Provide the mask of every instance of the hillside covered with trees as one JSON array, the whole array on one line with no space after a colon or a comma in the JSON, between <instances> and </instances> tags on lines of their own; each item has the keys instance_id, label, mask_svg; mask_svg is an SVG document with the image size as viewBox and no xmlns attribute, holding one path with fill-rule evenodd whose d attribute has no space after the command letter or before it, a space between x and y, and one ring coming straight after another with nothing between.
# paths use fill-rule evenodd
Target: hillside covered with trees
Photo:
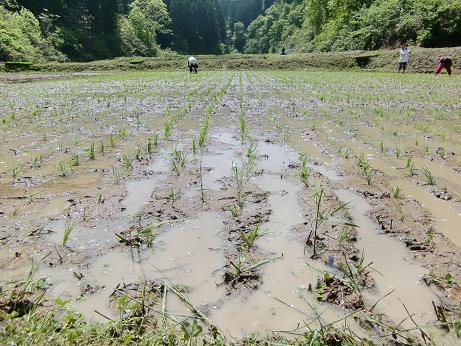
<instances>
[{"instance_id":1,"label":"hillside covered with trees","mask_svg":"<svg viewBox=\"0 0 461 346\"><path fill-rule=\"evenodd\" d=\"M461 46L461 1L457 0L218 0L0 0L0 61L23 60L86 61L124 56L156 56L161 52L221 54L232 52L251 53L265 53L276 52L283 46L301 52L351 50L358 49L369 50L392 47L403 41L427 47Z\"/></svg>"}]
</instances>

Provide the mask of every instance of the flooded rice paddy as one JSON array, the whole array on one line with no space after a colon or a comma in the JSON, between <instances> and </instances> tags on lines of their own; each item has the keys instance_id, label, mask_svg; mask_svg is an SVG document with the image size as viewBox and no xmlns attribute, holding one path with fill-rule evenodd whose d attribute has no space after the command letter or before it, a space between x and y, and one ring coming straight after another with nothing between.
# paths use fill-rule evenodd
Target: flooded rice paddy
<instances>
[{"instance_id":1,"label":"flooded rice paddy","mask_svg":"<svg viewBox=\"0 0 461 346\"><path fill-rule=\"evenodd\" d=\"M423 330L439 344L449 345L458 342L440 328L441 321L433 309L440 306L451 319L459 310L461 267L461 79L435 79L431 76L364 73L299 72L206 72L193 77L179 72L131 73L30 79L29 83L1 82L0 119L0 282L7 287L24 278L32 261L39 267L35 278L43 278L48 299L67 299L71 307L100 323L118 317L117 293L133 295L149 282L162 286L162 294L150 303L169 316L188 318L196 309L227 335L237 338L256 332L294 337L313 327L347 327L359 336L383 343L409 335L419 338Z\"/></svg>"}]
</instances>

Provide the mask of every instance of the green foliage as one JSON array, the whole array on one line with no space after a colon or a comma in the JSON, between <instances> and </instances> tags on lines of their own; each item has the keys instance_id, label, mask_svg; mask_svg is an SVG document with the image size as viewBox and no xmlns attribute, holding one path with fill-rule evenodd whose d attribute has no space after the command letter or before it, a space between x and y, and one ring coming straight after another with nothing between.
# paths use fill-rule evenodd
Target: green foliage
<instances>
[{"instance_id":1,"label":"green foliage","mask_svg":"<svg viewBox=\"0 0 461 346\"><path fill-rule=\"evenodd\" d=\"M285 45L295 48L299 51L319 51L359 49L366 50L378 49L384 47L395 46L402 42L408 42L428 47L455 46L461 44L461 2L457 1L431 0L409 0L405 1L395 0L353 0L347 1L333 0L329 1L317 0L293 1L285 0L277 2L253 22L248 26L247 43L244 51L251 53L263 53L274 52Z\"/></svg>"},{"instance_id":2,"label":"green foliage","mask_svg":"<svg viewBox=\"0 0 461 346\"><path fill-rule=\"evenodd\" d=\"M18 11L14 12L7 11L4 7L0 5L0 61L8 61L12 60L19 61L27 61L38 62L46 60L63 60L64 56L58 52L52 41L55 40L55 44L61 43L57 37L53 37L53 40L49 40L43 34L41 29L39 20L35 17L33 13L28 10L23 8ZM27 64L14 63L14 67L25 67Z\"/></svg>"},{"instance_id":3,"label":"green foliage","mask_svg":"<svg viewBox=\"0 0 461 346\"><path fill-rule=\"evenodd\" d=\"M158 34L169 34L171 22L168 11L162 0L135 0L130 5L130 10L128 15L120 17L119 22L122 45L123 52L128 55L133 55L156 56L158 52L158 46L156 40Z\"/></svg>"}]
</instances>

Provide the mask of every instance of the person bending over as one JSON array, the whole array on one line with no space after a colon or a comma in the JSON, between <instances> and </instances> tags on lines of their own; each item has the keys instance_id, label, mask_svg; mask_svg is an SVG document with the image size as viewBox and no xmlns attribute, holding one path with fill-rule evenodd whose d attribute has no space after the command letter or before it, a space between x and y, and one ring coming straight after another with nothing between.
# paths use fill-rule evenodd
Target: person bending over
<instances>
[{"instance_id":1,"label":"person bending over","mask_svg":"<svg viewBox=\"0 0 461 346\"><path fill-rule=\"evenodd\" d=\"M188 66L191 74L192 73L198 73L198 62L196 58L192 56L188 58Z\"/></svg>"},{"instance_id":2,"label":"person bending over","mask_svg":"<svg viewBox=\"0 0 461 346\"><path fill-rule=\"evenodd\" d=\"M439 75L444 67L450 77L452 73L452 64L453 66L452 58L448 56L444 56L439 59L439 63L435 72L435 75Z\"/></svg>"}]
</instances>

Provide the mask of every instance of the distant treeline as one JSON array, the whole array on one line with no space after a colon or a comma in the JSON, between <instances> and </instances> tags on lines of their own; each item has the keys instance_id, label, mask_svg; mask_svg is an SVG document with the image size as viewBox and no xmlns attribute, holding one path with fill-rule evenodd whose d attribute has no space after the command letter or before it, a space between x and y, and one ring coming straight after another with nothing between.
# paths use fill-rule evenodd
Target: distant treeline
<instances>
[{"instance_id":1,"label":"distant treeline","mask_svg":"<svg viewBox=\"0 0 461 346\"><path fill-rule=\"evenodd\" d=\"M395 46L401 42L408 42L426 47L461 46L461 0L455 0L0 0L0 60L70 61L87 61L112 58L118 56L156 56L160 53L174 52L192 54L204 53L221 54L232 52L251 53L264 53L275 52L284 46L300 52L362 49L369 50Z\"/></svg>"}]
</instances>

